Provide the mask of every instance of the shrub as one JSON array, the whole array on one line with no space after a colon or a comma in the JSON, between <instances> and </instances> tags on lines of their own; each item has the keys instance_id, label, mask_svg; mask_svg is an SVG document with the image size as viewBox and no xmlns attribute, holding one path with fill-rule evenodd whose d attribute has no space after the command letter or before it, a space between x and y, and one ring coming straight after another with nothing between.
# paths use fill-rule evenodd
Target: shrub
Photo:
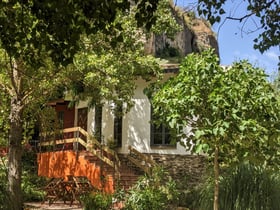
<instances>
[{"instance_id":1,"label":"shrub","mask_svg":"<svg viewBox=\"0 0 280 210\"><path fill-rule=\"evenodd\" d=\"M45 186L46 182L46 178L38 177L37 174L37 167L36 165L37 157L35 152L31 150L24 150L22 158L23 167L22 170L22 180L21 184L23 200L24 202L29 201L42 201L44 196L44 191L40 189L42 188L40 187ZM0 210L4 210L9 209L7 206L8 201L7 182L7 156L1 157L0 155Z\"/></svg>"},{"instance_id":2,"label":"shrub","mask_svg":"<svg viewBox=\"0 0 280 210\"><path fill-rule=\"evenodd\" d=\"M101 192L91 192L91 193L83 195L80 199L83 205L84 209L85 210L94 210L92 209L99 210L107 210L111 208L112 204L112 196L109 194L108 194Z\"/></svg>"},{"instance_id":3,"label":"shrub","mask_svg":"<svg viewBox=\"0 0 280 210\"><path fill-rule=\"evenodd\" d=\"M262 166L258 166L247 163L243 163L243 164L228 170L221 176L220 181L220 196L219 201L220 209L235 210L278 210L280 205L280 178L278 174ZM213 210L213 189L214 183L212 179L208 179L202 188L198 196L199 201L196 205L197 208L203 210Z\"/></svg>"},{"instance_id":4,"label":"shrub","mask_svg":"<svg viewBox=\"0 0 280 210\"><path fill-rule=\"evenodd\" d=\"M24 150L23 156L22 159L23 165L22 180L21 185L23 197L23 202L30 201L42 201L44 197L45 193L42 189L43 188L41 187L46 185L46 179L37 175L37 167L36 160L37 157L35 152L31 150Z\"/></svg>"},{"instance_id":5,"label":"shrub","mask_svg":"<svg viewBox=\"0 0 280 210\"><path fill-rule=\"evenodd\" d=\"M7 195L7 171L6 164L7 158L5 157L1 157L0 155L0 210L7 210L8 208L6 206L8 200Z\"/></svg>"},{"instance_id":6,"label":"shrub","mask_svg":"<svg viewBox=\"0 0 280 210\"><path fill-rule=\"evenodd\" d=\"M44 199L45 193L42 189L43 188L41 187L46 185L46 179L41 177L38 177L37 174L32 174L27 171L23 171L21 187L22 187L23 199L24 202L29 201L41 201Z\"/></svg>"},{"instance_id":7,"label":"shrub","mask_svg":"<svg viewBox=\"0 0 280 210\"><path fill-rule=\"evenodd\" d=\"M125 210L149 210L168 209L172 208L172 205L176 204L178 195L178 191L177 191L175 182L168 175L162 168L154 168L153 172L151 177L145 176L141 177L135 185L131 189L127 195L125 206Z\"/></svg>"}]
</instances>

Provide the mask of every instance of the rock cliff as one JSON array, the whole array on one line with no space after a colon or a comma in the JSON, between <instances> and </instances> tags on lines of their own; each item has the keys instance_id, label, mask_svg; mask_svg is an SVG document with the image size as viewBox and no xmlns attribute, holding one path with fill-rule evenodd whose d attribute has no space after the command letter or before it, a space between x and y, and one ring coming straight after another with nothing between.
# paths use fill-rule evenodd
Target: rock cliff
<instances>
[{"instance_id":1,"label":"rock cliff","mask_svg":"<svg viewBox=\"0 0 280 210\"><path fill-rule=\"evenodd\" d=\"M178 7L172 6L172 12L177 22L181 26L181 30L175 35L173 39L169 38L164 34L158 35L153 34L146 42L145 47L146 53L151 54L157 57L164 58L180 57L184 57L188 54L194 52L200 52L210 47L214 48L217 54L219 55L218 44L214 33L211 28L211 25L205 20L200 18L196 18L193 12L189 11L185 11Z\"/></svg>"}]
</instances>

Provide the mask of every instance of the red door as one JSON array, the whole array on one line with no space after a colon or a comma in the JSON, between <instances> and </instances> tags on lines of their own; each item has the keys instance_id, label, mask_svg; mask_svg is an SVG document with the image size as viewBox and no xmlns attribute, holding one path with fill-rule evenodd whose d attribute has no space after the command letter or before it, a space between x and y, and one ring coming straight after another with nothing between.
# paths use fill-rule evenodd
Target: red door
<instances>
[{"instance_id":1,"label":"red door","mask_svg":"<svg viewBox=\"0 0 280 210\"><path fill-rule=\"evenodd\" d=\"M60 127L61 129L70 128L74 127L75 111L75 109L71 107L69 107L69 102L64 102L62 103L57 103L55 107L60 125ZM68 132L70 133L64 133L63 138L66 139L73 138L73 136L74 136L72 132Z\"/></svg>"},{"instance_id":2,"label":"red door","mask_svg":"<svg viewBox=\"0 0 280 210\"><path fill-rule=\"evenodd\" d=\"M59 101L61 102L56 102L54 106L56 111L59 123L60 129L70 128L74 127L75 112L75 108L73 107L69 107L69 102L67 101ZM58 136L57 139L70 139L74 137L74 133L73 132L69 132L67 133L59 134L62 136ZM70 149L70 151L73 147L73 144L71 143L67 143L69 144L64 144L62 147L58 146L57 147L58 150L63 149Z\"/></svg>"},{"instance_id":3,"label":"red door","mask_svg":"<svg viewBox=\"0 0 280 210\"><path fill-rule=\"evenodd\" d=\"M69 105L69 102L65 102L61 103L57 103L55 107L55 109L58 115L58 118L61 124L61 128L69 128L74 127L75 111L75 109L71 107L67 106Z\"/></svg>"},{"instance_id":4,"label":"red door","mask_svg":"<svg viewBox=\"0 0 280 210\"><path fill-rule=\"evenodd\" d=\"M78 108L77 118L78 116L77 122L77 126L80 127L86 131L87 131L88 113L88 108L80 108L79 110ZM87 140L86 136L84 136L80 134L79 135L80 139L81 138L85 141ZM84 148L82 147L82 149L86 149Z\"/></svg>"}]
</instances>

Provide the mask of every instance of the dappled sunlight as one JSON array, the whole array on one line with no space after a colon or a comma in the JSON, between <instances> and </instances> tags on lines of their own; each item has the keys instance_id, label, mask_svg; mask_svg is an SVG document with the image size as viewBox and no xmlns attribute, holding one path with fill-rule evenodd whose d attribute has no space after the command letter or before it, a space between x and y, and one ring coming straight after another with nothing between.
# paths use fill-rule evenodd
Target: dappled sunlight
<instances>
[{"instance_id":1,"label":"dappled sunlight","mask_svg":"<svg viewBox=\"0 0 280 210\"><path fill-rule=\"evenodd\" d=\"M102 189L106 192L114 192L114 180L113 182L112 174L103 172L100 166L100 161L91 162L85 158L85 156L75 152L71 151L58 151L56 152L47 152L38 154L38 175L50 178L63 178L67 180L68 176L82 176L87 177L95 188Z\"/></svg>"},{"instance_id":2,"label":"dappled sunlight","mask_svg":"<svg viewBox=\"0 0 280 210\"><path fill-rule=\"evenodd\" d=\"M149 150L150 128L149 124L150 114L150 105L148 99L135 99L134 102L135 104L131 111L128 115L127 118L129 123L128 124L128 130L127 130L129 145L134 146L137 150L141 151L145 151Z\"/></svg>"}]
</instances>

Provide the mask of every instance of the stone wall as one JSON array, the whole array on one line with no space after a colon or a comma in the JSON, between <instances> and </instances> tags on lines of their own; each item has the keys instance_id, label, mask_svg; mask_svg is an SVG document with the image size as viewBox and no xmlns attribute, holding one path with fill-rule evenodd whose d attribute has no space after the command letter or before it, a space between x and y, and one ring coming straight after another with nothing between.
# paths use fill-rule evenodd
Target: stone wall
<instances>
[{"instance_id":1,"label":"stone wall","mask_svg":"<svg viewBox=\"0 0 280 210\"><path fill-rule=\"evenodd\" d=\"M173 179L177 181L179 183L185 182L188 186L193 187L198 184L199 184L202 179L203 175L205 175L206 169L207 159L205 156L197 155L173 155L153 154L149 154L156 163L162 166L169 172Z\"/></svg>"},{"instance_id":2,"label":"stone wall","mask_svg":"<svg viewBox=\"0 0 280 210\"><path fill-rule=\"evenodd\" d=\"M162 166L168 171L175 182L176 182L179 193L178 201L180 206L188 207L193 201L193 199L196 199L196 196L194 196L194 190L196 186L202 182L206 175L207 159L205 156L195 155L175 155L149 154L158 164Z\"/></svg>"}]
</instances>

